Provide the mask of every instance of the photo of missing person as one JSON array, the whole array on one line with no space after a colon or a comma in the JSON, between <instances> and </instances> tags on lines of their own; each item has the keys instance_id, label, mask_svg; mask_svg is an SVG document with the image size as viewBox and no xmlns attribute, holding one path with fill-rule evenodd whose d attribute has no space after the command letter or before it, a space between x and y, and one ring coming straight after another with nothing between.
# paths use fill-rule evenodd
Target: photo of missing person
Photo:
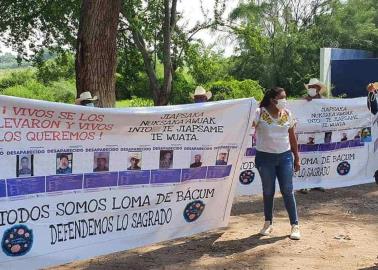
<instances>
[{"instance_id":1,"label":"photo of missing person","mask_svg":"<svg viewBox=\"0 0 378 270\"><path fill-rule=\"evenodd\" d=\"M314 145L315 143L315 137L313 136L309 136L308 139L307 143L305 144L310 145Z\"/></svg>"},{"instance_id":2,"label":"photo of missing person","mask_svg":"<svg viewBox=\"0 0 378 270\"><path fill-rule=\"evenodd\" d=\"M127 170L141 170L142 153L140 152L129 152L129 168L128 166Z\"/></svg>"},{"instance_id":3,"label":"photo of missing person","mask_svg":"<svg viewBox=\"0 0 378 270\"><path fill-rule=\"evenodd\" d=\"M343 132L341 138L340 142L341 140L341 142L349 140L348 139L348 134L345 132Z\"/></svg>"},{"instance_id":4,"label":"photo of missing person","mask_svg":"<svg viewBox=\"0 0 378 270\"><path fill-rule=\"evenodd\" d=\"M73 153L58 153L56 157L56 174L71 174L72 172Z\"/></svg>"},{"instance_id":5,"label":"photo of missing person","mask_svg":"<svg viewBox=\"0 0 378 270\"><path fill-rule=\"evenodd\" d=\"M202 152L192 152L192 154L190 168L197 168L202 166L203 164L202 160L203 154Z\"/></svg>"},{"instance_id":6,"label":"photo of missing person","mask_svg":"<svg viewBox=\"0 0 378 270\"><path fill-rule=\"evenodd\" d=\"M364 127L361 131L361 141L364 142L370 142L372 141L371 132L371 128L369 127L365 128Z\"/></svg>"},{"instance_id":7,"label":"photo of missing person","mask_svg":"<svg viewBox=\"0 0 378 270\"><path fill-rule=\"evenodd\" d=\"M326 132L324 138L324 143L327 144L331 143L332 141L332 132Z\"/></svg>"},{"instance_id":8,"label":"photo of missing person","mask_svg":"<svg viewBox=\"0 0 378 270\"><path fill-rule=\"evenodd\" d=\"M217 154L217 157L215 165L227 165L228 161L229 154L229 150L219 150Z\"/></svg>"},{"instance_id":9,"label":"photo of missing person","mask_svg":"<svg viewBox=\"0 0 378 270\"><path fill-rule=\"evenodd\" d=\"M18 177L24 177L33 176L33 162L34 156L32 155L17 155L16 175Z\"/></svg>"},{"instance_id":10,"label":"photo of missing person","mask_svg":"<svg viewBox=\"0 0 378 270\"><path fill-rule=\"evenodd\" d=\"M160 153L160 157L159 168L162 169L171 169L173 166L173 150L161 150Z\"/></svg>"},{"instance_id":11,"label":"photo of missing person","mask_svg":"<svg viewBox=\"0 0 378 270\"><path fill-rule=\"evenodd\" d=\"M358 130L357 134L354 136L354 140L361 140L362 130Z\"/></svg>"},{"instance_id":12,"label":"photo of missing person","mask_svg":"<svg viewBox=\"0 0 378 270\"><path fill-rule=\"evenodd\" d=\"M94 166L93 172L102 172L109 171L109 159L110 153L108 152L95 152L94 155Z\"/></svg>"}]
</instances>

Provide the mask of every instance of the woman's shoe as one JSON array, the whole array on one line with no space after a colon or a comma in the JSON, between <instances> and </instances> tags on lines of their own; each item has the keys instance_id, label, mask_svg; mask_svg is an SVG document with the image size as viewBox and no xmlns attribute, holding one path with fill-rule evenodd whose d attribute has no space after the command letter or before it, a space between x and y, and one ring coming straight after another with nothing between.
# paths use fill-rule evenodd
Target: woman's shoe
<instances>
[{"instance_id":1,"label":"woman's shoe","mask_svg":"<svg viewBox=\"0 0 378 270\"><path fill-rule=\"evenodd\" d=\"M290 239L295 240L300 240L301 236L300 234L299 225L292 225L290 237Z\"/></svg>"},{"instance_id":2,"label":"woman's shoe","mask_svg":"<svg viewBox=\"0 0 378 270\"><path fill-rule=\"evenodd\" d=\"M270 221L265 221L263 228L260 231L260 235L267 236L271 234L273 230L273 227Z\"/></svg>"}]
</instances>

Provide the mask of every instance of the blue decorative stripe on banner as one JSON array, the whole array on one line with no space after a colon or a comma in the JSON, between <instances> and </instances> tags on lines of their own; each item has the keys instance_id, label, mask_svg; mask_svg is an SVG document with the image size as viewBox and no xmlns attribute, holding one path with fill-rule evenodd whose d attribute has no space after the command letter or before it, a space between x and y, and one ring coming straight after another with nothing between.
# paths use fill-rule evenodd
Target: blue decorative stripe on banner
<instances>
[{"instance_id":1,"label":"blue decorative stripe on banner","mask_svg":"<svg viewBox=\"0 0 378 270\"><path fill-rule=\"evenodd\" d=\"M5 197L10 197L35 194L39 193L69 191L87 189L110 187L157 184L171 184L184 182L194 180L219 179L224 178L229 176L231 171L232 165L224 166L207 166L196 168L157 170L124 171L116 172L102 172L96 173L74 174L43 176L37 177L17 178L4 180L0 180L0 198Z\"/></svg>"},{"instance_id":2,"label":"blue decorative stripe on banner","mask_svg":"<svg viewBox=\"0 0 378 270\"><path fill-rule=\"evenodd\" d=\"M5 180L0 180L0 197L6 197L6 184Z\"/></svg>"},{"instance_id":3,"label":"blue decorative stripe on banner","mask_svg":"<svg viewBox=\"0 0 378 270\"><path fill-rule=\"evenodd\" d=\"M347 140L349 141L331 143L327 144L299 144L298 146L299 152L305 153L308 152L323 152L332 151L340 149L359 147L361 147L365 145L361 140ZM252 147L254 148L247 148L245 154L245 156L250 157L252 157L256 155L256 148Z\"/></svg>"},{"instance_id":4,"label":"blue decorative stripe on banner","mask_svg":"<svg viewBox=\"0 0 378 270\"><path fill-rule=\"evenodd\" d=\"M149 184L150 180L150 171L144 171L140 170L142 171L125 171L119 172L119 180L118 184L119 186L136 185Z\"/></svg>"},{"instance_id":5,"label":"blue decorative stripe on banner","mask_svg":"<svg viewBox=\"0 0 378 270\"><path fill-rule=\"evenodd\" d=\"M110 187L117 186L118 178L118 172L102 172L100 173L94 173L84 174L84 188L91 188Z\"/></svg>"},{"instance_id":6,"label":"blue decorative stripe on banner","mask_svg":"<svg viewBox=\"0 0 378 270\"><path fill-rule=\"evenodd\" d=\"M46 179L46 191L49 192L54 192L71 190L75 190L82 189L83 185L83 175L81 174L75 174L73 175L65 175L47 176Z\"/></svg>"},{"instance_id":7,"label":"blue decorative stripe on banner","mask_svg":"<svg viewBox=\"0 0 378 270\"><path fill-rule=\"evenodd\" d=\"M32 194L43 193L45 192L45 177L28 177L30 178L25 178L7 179L7 185L8 197L9 197Z\"/></svg>"}]
</instances>

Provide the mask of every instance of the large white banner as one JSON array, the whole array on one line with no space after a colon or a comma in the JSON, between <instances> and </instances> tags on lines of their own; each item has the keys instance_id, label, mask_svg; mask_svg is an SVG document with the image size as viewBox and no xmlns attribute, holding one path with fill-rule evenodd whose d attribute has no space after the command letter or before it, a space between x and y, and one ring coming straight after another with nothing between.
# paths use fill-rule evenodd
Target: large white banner
<instances>
[{"instance_id":1,"label":"large white banner","mask_svg":"<svg viewBox=\"0 0 378 270\"><path fill-rule=\"evenodd\" d=\"M237 163L242 152L242 140L247 131L250 112L256 110L256 102L250 99L191 105L141 109L99 109L0 96L0 213L0 237L1 242L0 269L33 269L128 249L170 239L189 235L227 225L235 189L234 172L238 173Z\"/></svg>"},{"instance_id":2,"label":"large white banner","mask_svg":"<svg viewBox=\"0 0 378 270\"><path fill-rule=\"evenodd\" d=\"M294 183L294 189L317 187L329 188L342 187L373 182L373 177L378 168L378 118L367 109L366 98L357 98L355 99L328 99L314 100L310 102L304 100L290 101L288 107L295 115L297 122L297 136L299 145L301 168L299 172L295 174ZM250 128L245 140L243 161L239 169L238 195L248 195L262 193L261 180L254 163L256 151L254 143L254 130L250 122ZM250 120L252 123L254 117L252 112Z\"/></svg>"}]
</instances>

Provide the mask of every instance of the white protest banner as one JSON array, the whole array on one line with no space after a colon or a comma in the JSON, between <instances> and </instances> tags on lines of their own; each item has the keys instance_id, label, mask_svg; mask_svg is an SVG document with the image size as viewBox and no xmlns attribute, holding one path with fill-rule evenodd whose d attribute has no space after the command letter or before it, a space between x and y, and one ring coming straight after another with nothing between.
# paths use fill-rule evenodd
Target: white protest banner
<instances>
[{"instance_id":1,"label":"white protest banner","mask_svg":"<svg viewBox=\"0 0 378 270\"><path fill-rule=\"evenodd\" d=\"M132 109L100 109L0 96L0 168L0 234L1 240L0 269L34 269L128 249L209 230L227 225L236 185L233 178L242 148L243 138L247 130L250 111L256 109L256 102L251 99L179 106Z\"/></svg>"},{"instance_id":2,"label":"white protest banner","mask_svg":"<svg viewBox=\"0 0 378 270\"><path fill-rule=\"evenodd\" d=\"M302 100L288 101L288 108L295 116L297 120L297 136L299 145L301 168L294 178L294 189L318 187L329 188L342 187L373 182L373 175L378 169L378 124L374 117L367 108L366 98L357 98L355 99L322 99L309 102ZM239 169L238 195L248 195L262 193L261 181L254 162L256 151L254 143L254 129L250 128L245 140L243 161ZM249 119L252 123L254 116Z\"/></svg>"}]
</instances>

